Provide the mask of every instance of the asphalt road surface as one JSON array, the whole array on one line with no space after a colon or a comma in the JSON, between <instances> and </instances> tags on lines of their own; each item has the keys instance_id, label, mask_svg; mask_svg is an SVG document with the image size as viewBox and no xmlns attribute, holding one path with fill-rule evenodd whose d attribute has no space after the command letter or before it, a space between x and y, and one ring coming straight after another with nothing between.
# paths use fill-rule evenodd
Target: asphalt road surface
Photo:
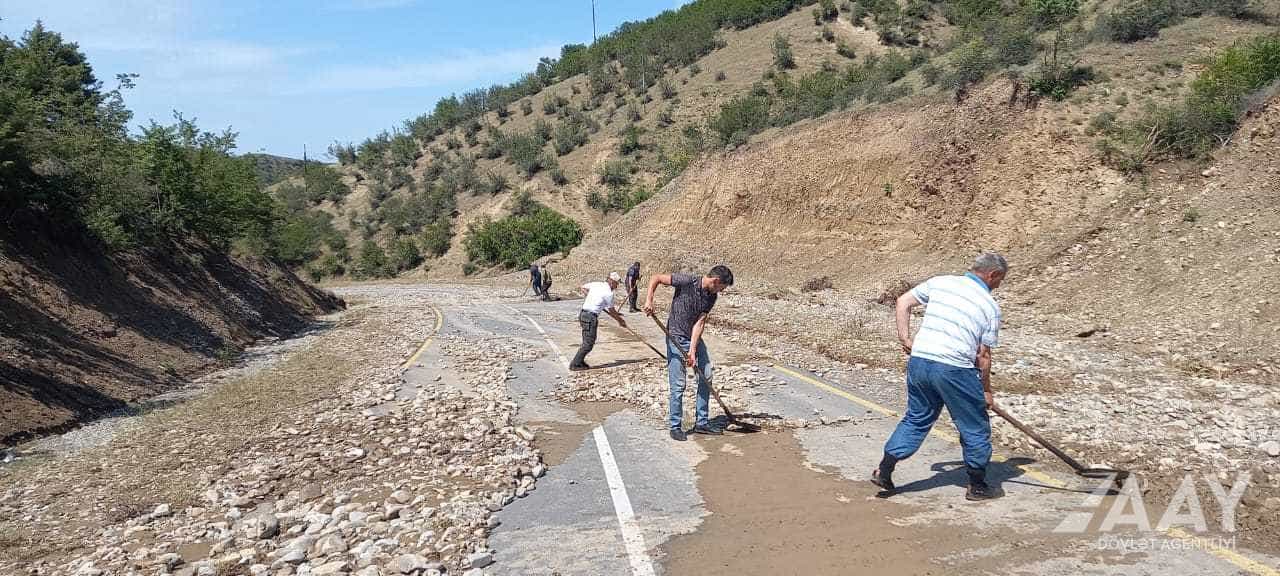
<instances>
[{"instance_id":1,"label":"asphalt road surface","mask_svg":"<svg viewBox=\"0 0 1280 576\"><path fill-rule=\"evenodd\" d=\"M901 464L895 476L901 493L882 499L867 479L904 403L900 374L869 373L860 379L828 380L788 365L783 358L759 359L713 333L708 338L720 367L742 358L785 382L752 396L742 411L794 418L828 418L830 424L800 429L770 428L758 433L692 437L685 443L668 439L663 421L625 403L563 404L552 393L568 373L566 363L579 344L576 298L547 303L477 288L458 288L492 293L492 303L442 306L442 334L505 338L541 351L536 360L519 364L508 383L523 422L535 432L550 468L533 493L503 509L490 542L498 560L485 571L492 574L922 574L967 573L1063 575L1074 574L1277 574L1278 559L1245 549L1227 533L1183 528L1138 530L1128 505L1115 509L1116 496L1096 495L1099 481L1077 478L1058 463L1036 461L998 449L989 477L1005 496L977 504L963 499L965 478L954 429L943 419L917 455ZM654 362L652 350L602 317L600 343L589 359L594 365L635 361ZM407 381L449 377L427 349L408 374ZM641 336L657 346L663 338L652 324L630 314ZM1153 525L1163 510L1148 510Z\"/></svg>"}]
</instances>

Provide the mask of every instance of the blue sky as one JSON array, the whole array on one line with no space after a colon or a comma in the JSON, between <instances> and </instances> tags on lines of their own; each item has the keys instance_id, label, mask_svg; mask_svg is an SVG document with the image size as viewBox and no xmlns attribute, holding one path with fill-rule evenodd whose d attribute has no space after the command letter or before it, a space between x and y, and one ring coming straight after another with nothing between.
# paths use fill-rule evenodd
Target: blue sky
<instances>
[{"instance_id":1,"label":"blue sky","mask_svg":"<svg viewBox=\"0 0 1280 576\"><path fill-rule=\"evenodd\" d=\"M358 141L429 110L440 97L497 82L508 82L533 69L541 56L558 56L560 45L591 42L591 0L502 2L419 0L346 0L282 1L106 0L100 1L0 0L0 33L16 39L39 18L50 29L79 44L108 89L114 87L116 73L138 73L137 87L125 95L139 125L153 119L167 123L176 109L209 130L231 127L239 133L240 152L259 151L301 157L303 143L314 156L335 140ZM597 0L597 25L601 35L625 21L644 19L681 4L680 0Z\"/></svg>"}]
</instances>

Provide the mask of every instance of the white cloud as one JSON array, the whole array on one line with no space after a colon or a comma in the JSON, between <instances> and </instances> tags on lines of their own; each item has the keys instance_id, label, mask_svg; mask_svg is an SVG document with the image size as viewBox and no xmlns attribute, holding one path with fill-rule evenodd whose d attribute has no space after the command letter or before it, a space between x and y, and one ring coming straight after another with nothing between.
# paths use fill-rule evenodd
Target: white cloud
<instances>
[{"instance_id":1,"label":"white cloud","mask_svg":"<svg viewBox=\"0 0 1280 576\"><path fill-rule=\"evenodd\" d=\"M364 66L346 65L326 68L293 88L298 93L375 91L408 88L420 88L478 81L498 76L507 76L532 71L541 57L554 56L560 51L558 46L549 44L536 47L487 53L468 52L421 62L403 62Z\"/></svg>"}]
</instances>

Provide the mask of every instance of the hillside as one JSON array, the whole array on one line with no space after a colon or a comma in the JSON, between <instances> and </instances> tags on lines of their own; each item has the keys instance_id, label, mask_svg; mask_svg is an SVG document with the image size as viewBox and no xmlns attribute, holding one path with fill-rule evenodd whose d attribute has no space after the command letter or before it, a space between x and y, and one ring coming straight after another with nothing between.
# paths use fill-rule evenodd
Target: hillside
<instances>
[{"instance_id":1,"label":"hillside","mask_svg":"<svg viewBox=\"0 0 1280 576\"><path fill-rule=\"evenodd\" d=\"M903 199L928 187L930 197L945 197L943 187L976 189L987 182L958 182L945 173L971 160L963 156L1008 142L1044 169L1021 172L1035 180L1076 169L1077 178L1001 202L1042 200L1035 226L1022 221L1018 238L1067 238L1123 185L1143 180L1119 167L1126 157L1109 158L1097 151L1113 125L1139 122L1149 107L1170 105L1186 92L1206 58L1236 42L1270 31L1276 3L1180 7L1184 15L1153 22L1157 2L1085 2L1068 19L991 3L969 15L960 8L928 3L772 3L778 11L758 14L748 27L724 26L704 52L674 60L659 48L632 48L651 40L635 30L616 32L586 57L575 47L508 87L481 89L439 103L434 111L356 146L334 146L350 196L313 202L310 210L324 213L344 245L311 265L317 278L338 271L358 276L408 273L446 279L500 266L467 253L464 243L472 226L510 214L518 192L576 222L587 236L610 225L698 161L752 142L769 147L795 123L848 108L873 137L851 130L823 135L802 153L828 171L842 160L858 162L856 187L839 180L827 184L838 206L821 205L822 195L799 194L770 201L869 217L861 211L890 189ZM827 177L829 172L790 173L772 153L750 165L777 179L755 184L810 190L814 183L791 180ZM398 245L421 255L376 273L362 272L361 252L372 247L390 253ZM770 224L775 230L801 230L809 212L780 210ZM987 114L948 107L991 90ZM1048 61L1057 34L1064 36L1062 63ZM1079 186L1106 188L1107 192L1078 203ZM643 24L678 21L684 9ZM688 8L710 10L723 3L695 2ZM948 147L939 143L953 135L966 142ZM1025 216L1016 210L1003 213L1010 223ZM924 149L946 152L944 156L917 156ZM753 212L767 208L744 199ZM563 77L559 70L587 70ZM946 220L945 210L930 217Z\"/></svg>"}]
</instances>

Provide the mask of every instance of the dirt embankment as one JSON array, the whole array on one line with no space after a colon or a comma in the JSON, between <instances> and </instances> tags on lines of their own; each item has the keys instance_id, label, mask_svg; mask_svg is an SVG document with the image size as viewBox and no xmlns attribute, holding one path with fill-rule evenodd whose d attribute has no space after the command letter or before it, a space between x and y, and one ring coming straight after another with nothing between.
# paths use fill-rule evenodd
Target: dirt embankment
<instances>
[{"instance_id":1,"label":"dirt embankment","mask_svg":"<svg viewBox=\"0 0 1280 576\"><path fill-rule=\"evenodd\" d=\"M995 249L1007 253L1015 272L1001 293L1012 317L1041 320L1049 333L1071 335L1103 326L1117 339L1143 346L1160 344L1159 355L1177 354L1196 369L1263 376L1280 367L1280 349L1275 344L1274 303L1279 296L1273 278L1279 268L1275 203L1280 186L1274 134L1280 123L1280 101L1247 118L1234 141L1206 163L1155 166L1144 176L1128 176L1102 165L1091 138L1078 127L1059 122L1051 101L1032 108L1014 98L1015 84L999 78L960 103L922 96L875 111L839 113L769 134L745 148L704 159L646 203L592 235L559 266L559 278L569 283L643 260L646 272L679 269L704 270L714 263L728 263L743 281L734 289L760 295L798 290L806 280L829 275L837 289L872 298L895 281L962 269L978 251Z\"/></svg>"},{"instance_id":2,"label":"dirt embankment","mask_svg":"<svg viewBox=\"0 0 1280 576\"><path fill-rule=\"evenodd\" d=\"M53 234L15 227L0 229L0 445L67 428L172 388L199 373L232 359L244 345L259 338L285 335L306 326L309 315L342 307L341 299L306 284L286 269L258 259L228 256L203 246L189 245L108 255L93 246Z\"/></svg>"}]
</instances>

